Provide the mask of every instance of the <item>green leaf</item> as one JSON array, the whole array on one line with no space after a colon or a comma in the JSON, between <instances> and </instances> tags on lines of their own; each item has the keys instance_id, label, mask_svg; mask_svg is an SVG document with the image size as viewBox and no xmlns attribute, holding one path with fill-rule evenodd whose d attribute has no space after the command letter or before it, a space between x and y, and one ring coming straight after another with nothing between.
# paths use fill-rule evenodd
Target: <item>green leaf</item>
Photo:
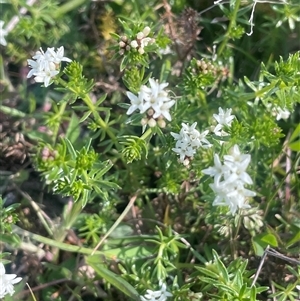
<instances>
[{"instance_id":1,"label":"green leaf","mask_svg":"<svg viewBox=\"0 0 300 301\"><path fill-rule=\"evenodd\" d=\"M92 112L90 111L85 112L84 114L79 121L79 123L81 123L87 119Z\"/></svg>"},{"instance_id":2,"label":"green leaf","mask_svg":"<svg viewBox=\"0 0 300 301\"><path fill-rule=\"evenodd\" d=\"M129 59L128 60L128 56L124 56L121 62L120 67L120 71L123 71L126 67L128 63Z\"/></svg>"},{"instance_id":3,"label":"green leaf","mask_svg":"<svg viewBox=\"0 0 300 301\"><path fill-rule=\"evenodd\" d=\"M262 256L266 247L269 245L270 245L277 248L278 244L276 236L270 233L263 233L258 235L257 235L254 237L252 237L252 245L255 252L257 256Z\"/></svg>"},{"instance_id":4,"label":"green leaf","mask_svg":"<svg viewBox=\"0 0 300 301\"><path fill-rule=\"evenodd\" d=\"M70 140L66 138L64 140L70 153L72 157L72 159L76 159L77 155L75 150Z\"/></svg>"},{"instance_id":5,"label":"green leaf","mask_svg":"<svg viewBox=\"0 0 300 301\"><path fill-rule=\"evenodd\" d=\"M108 282L114 286L132 299L138 301L140 300L140 297L137 291L135 290L133 286L132 286L120 276L107 269L107 267L103 264L99 262L100 260L99 256L90 256L86 258L87 263L95 270L97 274L103 278Z\"/></svg>"},{"instance_id":6,"label":"green leaf","mask_svg":"<svg viewBox=\"0 0 300 301\"><path fill-rule=\"evenodd\" d=\"M218 274L213 272L206 268L200 267L195 267L196 269L205 275L210 277L214 279L218 279L219 277L219 275Z\"/></svg>"},{"instance_id":7,"label":"green leaf","mask_svg":"<svg viewBox=\"0 0 300 301\"><path fill-rule=\"evenodd\" d=\"M222 261L221 262L220 258L215 250L211 251L213 252L214 259L216 262L218 269L219 273L221 273L223 277L224 282L227 283L228 283L229 279L229 276L226 268Z\"/></svg>"},{"instance_id":8,"label":"green leaf","mask_svg":"<svg viewBox=\"0 0 300 301\"><path fill-rule=\"evenodd\" d=\"M0 233L0 241L1 241L9 245L14 246L19 246L21 242L21 240L18 235L14 234L4 234Z\"/></svg>"},{"instance_id":9,"label":"green leaf","mask_svg":"<svg viewBox=\"0 0 300 301\"><path fill-rule=\"evenodd\" d=\"M300 140L298 140L298 141L290 143L288 144L290 145L288 145L291 150L299 152L297 151L300 151Z\"/></svg>"},{"instance_id":10,"label":"green leaf","mask_svg":"<svg viewBox=\"0 0 300 301\"><path fill-rule=\"evenodd\" d=\"M300 231L298 231L293 238L288 241L286 245L287 247L287 248L291 246L296 243L300 242Z\"/></svg>"},{"instance_id":11,"label":"green leaf","mask_svg":"<svg viewBox=\"0 0 300 301\"><path fill-rule=\"evenodd\" d=\"M250 296L250 301L256 301L256 289L254 285L251 289Z\"/></svg>"},{"instance_id":12,"label":"green leaf","mask_svg":"<svg viewBox=\"0 0 300 301\"><path fill-rule=\"evenodd\" d=\"M274 246L272 247L277 247L278 245L277 239L275 235L268 233L270 234L267 234L261 237L261 241L262 241L268 244L269 245Z\"/></svg>"},{"instance_id":13,"label":"green leaf","mask_svg":"<svg viewBox=\"0 0 300 301\"><path fill-rule=\"evenodd\" d=\"M299 138L300 140L300 122L292 134L289 140L289 142L291 142L295 140L297 138Z\"/></svg>"},{"instance_id":14,"label":"green leaf","mask_svg":"<svg viewBox=\"0 0 300 301\"><path fill-rule=\"evenodd\" d=\"M11 108L6 106L0 105L0 111L1 111L6 114L11 116L18 117L22 117L22 118L26 117L26 114L21 111L14 108Z\"/></svg>"},{"instance_id":15,"label":"green leaf","mask_svg":"<svg viewBox=\"0 0 300 301\"><path fill-rule=\"evenodd\" d=\"M80 134L79 120L76 114L74 113L73 113L66 133L66 138L70 140L70 142L75 143Z\"/></svg>"}]
</instances>

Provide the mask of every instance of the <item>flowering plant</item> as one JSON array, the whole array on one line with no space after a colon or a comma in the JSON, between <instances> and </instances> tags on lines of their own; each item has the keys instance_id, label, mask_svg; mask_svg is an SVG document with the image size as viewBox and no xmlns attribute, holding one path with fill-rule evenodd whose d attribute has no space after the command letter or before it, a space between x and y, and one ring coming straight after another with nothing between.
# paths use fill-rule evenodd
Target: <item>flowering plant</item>
<instances>
[{"instance_id":1,"label":"flowering plant","mask_svg":"<svg viewBox=\"0 0 300 301\"><path fill-rule=\"evenodd\" d=\"M298 16L300 10L296 0L269 2L215 1L211 6L186 0L170 1L81 1L18 1L3 3L4 15L0 25L1 67L0 158L1 167L0 240L1 257L0 270L0 299L27 300L30 291L20 286L21 277L26 278L34 300L132 300L141 301L228 300L265 300L279 296L280 300L295 300L299 294L300 277L297 248L299 243L299 162L300 158L299 91L300 53L296 48L300 23ZM266 255L276 256L290 265L268 258L269 275L264 272ZM15 274L7 274L4 267L7 261L18 267Z\"/></svg>"}]
</instances>

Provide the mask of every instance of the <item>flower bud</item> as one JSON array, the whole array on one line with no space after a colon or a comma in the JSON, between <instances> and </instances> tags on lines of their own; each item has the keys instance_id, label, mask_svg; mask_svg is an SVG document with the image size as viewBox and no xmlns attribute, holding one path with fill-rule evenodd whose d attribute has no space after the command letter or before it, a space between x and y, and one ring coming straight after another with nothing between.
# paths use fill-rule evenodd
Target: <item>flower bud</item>
<instances>
[{"instance_id":1,"label":"flower bud","mask_svg":"<svg viewBox=\"0 0 300 301\"><path fill-rule=\"evenodd\" d=\"M160 128L165 128L166 127L166 123L164 119L158 119L157 123Z\"/></svg>"},{"instance_id":2,"label":"flower bud","mask_svg":"<svg viewBox=\"0 0 300 301\"><path fill-rule=\"evenodd\" d=\"M122 48L126 46L126 43L122 41L120 41L119 44L120 47Z\"/></svg>"},{"instance_id":3,"label":"flower bud","mask_svg":"<svg viewBox=\"0 0 300 301\"><path fill-rule=\"evenodd\" d=\"M134 41L131 41L130 46L133 48L137 48L138 46L138 44L136 40L132 40Z\"/></svg>"},{"instance_id":4,"label":"flower bud","mask_svg":"<svg viewBox=\"0 0 300 301\"><path fill-rule=\"evenodd\" d=\"M151 127L155 127L157 123L155 119L151 118L148 122L148 125Z\"/></svg>"},{"instance_id":5,"label":"flower bud","mask_svg":"<svg viewBox=\"0 0 300 301\"><path fill-rule=\"evenodd\" d=\"M124 35L124 36L121 37L121 40L126 43L128 41L128 37Z\"/></svg>"},{"instance_id":6,"label":"flower bud","mask_svg":"<svg viewBox=\"0 0 300 301\"><path fill-rule=\"evenodd\" d=\"M137 39L141 40L142 38L143 40L144 36L143 32L139 32L137 35Z\"/></svg>"},{"instance_id":7,"label":"flower bud","mask_svg":"<svg viewBox=\"0 0 300 301\"><path fill-rule=\"evenodd\" d=\"M141 55L145 53L144 49L143 48L139 48L138 51Z\"/></svg>"},{"instance_id":8,"label":"flower bud","mask_svg":"<svg viewBox=\"0 0 300 301\"><path fill-rule=\"evenodd\" d=\"M145 37L149 35L147 34L149 34L151 30L150 27L146 26L143 31L143 33Z\"/></svg>"}]
</instances>

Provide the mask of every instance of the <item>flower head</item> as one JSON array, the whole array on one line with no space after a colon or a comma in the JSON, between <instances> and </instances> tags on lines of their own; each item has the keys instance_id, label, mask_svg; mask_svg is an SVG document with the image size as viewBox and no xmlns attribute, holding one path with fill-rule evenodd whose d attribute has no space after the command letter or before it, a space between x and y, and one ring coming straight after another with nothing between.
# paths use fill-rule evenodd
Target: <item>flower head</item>
<instances>
[{"instance_id":1,"label":"flower head","mask_svg":"<svg viewBox=\"0 0 300 301\"><path fill-rule=\"evenodd\" d=\"M216 196L213 205L229 206L230 211L233 215L238 209L251 208L246 202L247 199L256 195L254 191L249 190L244 187L245 184L253 184L253 182L246 170L251 160L251 156L248 154L242 154L236 144L230 150L228 155L224 155L224 165L217 154L214 155L214 166L204 169L202 172L214 178L214 183L210 184L211 189L213 190Z\"/></svg>"},{"instance_id":2,"label":"flower head","mask_svg":"<svg viewBox=\"0 0 300 301\"><path fill-rule=\"evenodd\" d=\"M185 165L188 165L191 158L195 155L198 148L200 147L207 148L211 146L208 140L205 138L208 133L208 130L201 133L196 129L197 122L194 122L190 127L188 124L182 123L182 127L179 134L171 132L171 136L172 135L176 141L176 145L172 150L180 156L179 161Z\"/></svg>"},{"instance_id":3,"label":"flower head","mask_svg":"<svg viewBox=\"0 0 300 301\"><path fill-rule=\"evenodd\" d=\"M150 87L142 85L137 96L130 92L127 92L127 96L131 101L131 105L127 112L128 116L138 109L142 113L146 112L149 118L146 120L155 120L164 118L171 122L170 108L176 103L168 95L168 91L165 91L165 89L168 85L168 83L160 83L152 78L149 79ZM145 124L148 122L144 122Z\"/></svg>"},{"instance_id":4,"label":"flower head","mask_svg":"<svg viewBox=\"0 0 300 301\"><path fill-rule=\"evenodd\" d=\"M4 46L8 45L7 44L6 39L5 41L5 37L8 33L7 30L3 28L4 24L4 21L1 20L0 23L0 44Z\"/></svg>"},{"instance_id":5,"label":"flower head","mask_svg":"<svg viewBox=\"0 0 300 301\"><path fill-rule=\"evenodd\" d=\"M162 284L161 289L157 291L153 291L148 289L146 292L148 292L143 296L141 296L141 301L166 301L168 297L174 296L169 292L166 289L166 284Z\"/></svg>"},{"instance_id":6,"label":"flower head","mask_svg":"<svg viewBox=\"0 0 300 301\"><path fill-rule=\"evenodd\" d=\"M231 126L231 124L235 116L231 114L232 109L226 109L226 111L224 111L220 106L219 109L219 114L213 114L214 119L218 122L218 123L214 129L214 131L215 135L220 136L224 136L228 135L223 129L224 126Z\"/></svg>"},{"instance_id":7,"label":"flower head","mask_svg":"<svg viewBox=\"0 0 300 301\"><path fill-rule=\"evenodd\" d=\"M27 78L34 76L34 80L37 82L43 82L45 87L50 85L53 78L59 73L60 65L62 61L71 62L70 58L64 57L64 47L62 46L55 51L54 48L47 48L47 52L44 52L41 47L40 50L36 52L32 59L28 59L28 64L31 69L28 74Z\"/></svg>"},{"instance_id":8,"label":"flower head","mask_svg":"<svg viewBox=\"0 0 300 301\"><path fill-rule=\"evenodd\" d=\"M15 291L14 292L14 287L13 285L21 281L22 279L21 277L17 277L17 275L15 274L6 274L5 268L3 264L3 263L0 262L0 298L5 298L3 297L7 294L13 295Z\"/></svg>"}]
</instances>

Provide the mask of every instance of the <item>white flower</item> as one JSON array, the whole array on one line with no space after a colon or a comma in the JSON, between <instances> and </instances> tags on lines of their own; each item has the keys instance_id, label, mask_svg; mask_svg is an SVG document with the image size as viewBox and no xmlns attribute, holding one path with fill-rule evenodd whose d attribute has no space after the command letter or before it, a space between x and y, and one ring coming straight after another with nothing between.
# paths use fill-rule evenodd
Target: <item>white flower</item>
<instances>
[{"instance_id":1,"label":"white flower","mask_svg":"<svg viewBox=\"0 0 300 301\"><path fill-rule=\"evenodd\" d=\"M172 294L166 290L166 284L163 284L160 290L156 291L149 290L149 289L145 292L148 292L143 296L141 296L141 301L166 301L168 297L174 296Z\"/></svg>"},{"instance_id":2,"label":"white flower","mask_svg":"<svg viewBox=\"0 0 300 301\"><path fill-rule=\"evenodd\" d=\"M0 44L4 46L8 45L7 44L6 39L5 41L5 36L8 34L7 29L6 31L3 27L4 25L4 21L1 20L0 23Z\"/></svg>"},{"instance_id":3,"label":"white flower","mask_svg":"<svg viewBox=\"0 0 300 301\"><path fill-rule=\"evenodd\" d=\"M291 113L285 108L283 109L279 107L278 107L273 111L275 111L276 117L276 119L277 121L281 119L285 120L288 119Z\"/></svg>"},{"instance_id":4,"label":"white flower","mask_svg":"<svg viewBox=\"0 0 300 301\"><path fill-rule=\"evenodd\" d=\"M131 105L128 110L126 114L130 115L131 114L136 110L139 109L141 113L145 111L145 108L143 99L143 95L140 91L138 94L138 96L137 96L132 93L128 91L126 93L131 102Z\"/></svg>"},{"instance_id":5,"label":"white flower","mask_svg":"<svg viewBox=\"0 0 300 301\"><path fill-rule=\"evenodd\" d=\"M127 95L131 101L131 105L127 112L128 115L132 114L136 109L140 109L140 113L143 113L150 109L154 110L152 112L148 112L150 116L154 119L159 119L157 118L163 117L171 122L171 116L169 111L171 107L176 103L168 96L168 92L164 90L168 85L168 83L158 83L155 79L151 78L149 79L150 87L142 85L139 92L137 96L130 92L127 92Z\"/></svg>"},{"instance_id":6,"label":"white flower","mask_svg":"<svg viewBox=\"0 0 300 301\"><path fill-rule=\"evenodd\" d=\"M167 102L162 102L153 106L152 106L155 111L153 118L155 119L162 115L164 117L169 121L171 121L171 116L169 112L169 109L176 103L174 102L176 101L172 100Z\"/></svg>"},{"instance_id":7,"label":"white flower","mask_svg":"<svg viewBox=\"0 0 300 301\"><path fill-rule=\"evenodd\" d=\"M149 44L153 43L152 42L152 39L147 37L145 38L144 38L140 41L141 45L141 48L143 48Z\"/></svg>"},{"instance_id":8,"label":"white flower","mask_svg":"<svg viewBox=\"0 0 300 301\"><path fill-rule=\"evenodd\" d=\"M5 268L3 264L3 263L0 262L0 298L4 298L5 294L10 294L11 297L14 293L14 287L13 285L21 281L22 279L21 277L17 277L17 275L15 274L6 274Z\"/></svg>"},{"instance_id":9,"label":"white flower","mask_svg":"<svg viewBox=\"0 0 300 301\"><path fill-rule=\"evenodd\" d=\"M62 46L56 50L58 51L56 52L54 51L54 47L50 48L48 48L46 53L48 54L49 58L49 60L53 61L56 64L60 64L62 61L71 62L71 59L64 57L64 47Z\"/></svg>"},{"instance_id":10,"label":"white flower","mask_svg":"<svg viewBox=\"0 0 300 301\"><path fill-rule=\"evenodd\" d=\"M46 52L43 51L42 48L36 52L32 59L28 59L28 65L33 69L28 72L27 78L34 76L34 80L37 82L43 82L45 87L50 85L53 78L58 74L60 69L60 65L62 61L71 62L70 58L64 57L64 47L62 46L56 50L58 51L54 51L54 47L48 48Z\"/></svg>"},{"instance_id":11,"label":"white flower","mask_svg":"<svg viewBox=\"0 0 300 301\"><path fill-rule=\"evenodd\" d=\"M141 32L138 32L135 39L131 41L130 46L135 49L137 49L140 54L144 54L145 52L144 47L148 46L149 44L153 44L155 41L155 39L146 36L150 35L149 34L151 30L150 27L146 26Z\"/></svg>"},{"instance_id":12,"label":"white flower","mask_svg":"<svg viewBox=\"0 0 300 301\"><path fill-rule=\"evenodd\" d=\"M226 109L226 111L224 111L220 106L219 109L219 114L213 114L214 119L218 122L217 126L214 129L214 133L218 136L223 136L228 135L227 133L222 130L224 126L231 126L231 124L235 116L236 115L231 115L231 113L232 109Z\"/></svg>"},{"instance_id":13,"label":"white flower","mask_svg":"<svg viewBox=\"0 0 300 301\"><path fill-rule=\"evenodd\" d=\"M35 82L43 82L45 87L48 87L50 84L51 79L55 77L59 72L59 71L47 69L44 71L36 72L35 75L35 79L34 77Z\"/></svg>"},{"instance_id":14,"label":"white flower","mask_svg":"<svg viewBox=\"0 0 300 301\"><path fill-rule=\"evenodd\" d=\"M208 175L214 178L216 186L217 184L218 186L221 180L221 177L225 174L229 173L228 167L224 165L223 166L221 162L218 154L214 154L214 166L210 167L209 167L206 169L202 170L203 173Z\"/></svg>"},{"instance_id":15,"label":"white flower","mask_svg":"<svg viewBox=\"0 0 300 301\"><path fill-rule=\"evenodd\" d=\"M224 164L222 164L220 158L216 153L214 156L214 166L202 170L203 173L214 177L214 183L210 184L211 189L213 190L216 196L213 205L229 206L230 211L233 215L239 209L251 208L246 202L248 198L256 195L254 191L249 190L244 187L245 184L252 184L253 182L246 170L251 160L251 156L247 154L242 154L236 144L230 150L228 155L224 155Z\"/></svg>"},{"instance_id":16,"label":"white flower","mask_svg":"<svg viewBox=\"0 0 300 301\"><path fill-rule=\"evenodd\" d=\"M206 148L212 146L209 142L205 137L209 131L205 131L201 134L196 128L197 122L194 122L190 127L188 124L182 123L182 127L179 134L171 132L171 136L172 135L176 141L176 146L172 150L180 156L179 161L185 165L189 164L188 163L187 158L191 158L195 155L198 148L201 147Z\"/></svg>"}]
</instances>

